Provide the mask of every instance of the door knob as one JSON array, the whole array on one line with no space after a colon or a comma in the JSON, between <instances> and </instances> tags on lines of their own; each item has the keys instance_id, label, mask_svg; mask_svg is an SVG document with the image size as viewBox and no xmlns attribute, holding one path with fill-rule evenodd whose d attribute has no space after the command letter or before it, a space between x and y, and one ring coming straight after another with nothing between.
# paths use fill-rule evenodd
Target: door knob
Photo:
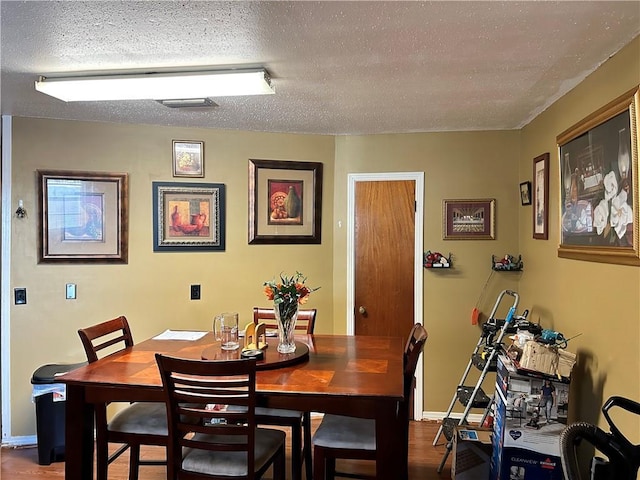
<instances>
[{"instance_id":1,"label":"door knob","mask_svg":"<svg viewBox=\"0 0 640 480\"><path fill-rule=\"evenodd\" d=\"M360 306L358 310L361 315L365 315L367 313L365 308L363 307L365 306Z\"/></svg>"}]
</instances>

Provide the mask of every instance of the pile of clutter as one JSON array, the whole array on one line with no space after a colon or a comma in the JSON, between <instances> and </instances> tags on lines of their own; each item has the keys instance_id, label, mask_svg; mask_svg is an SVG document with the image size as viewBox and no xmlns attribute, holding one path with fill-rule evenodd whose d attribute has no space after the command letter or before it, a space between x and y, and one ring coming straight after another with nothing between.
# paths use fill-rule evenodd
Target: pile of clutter
<instances>
[{"instance_id":1,"label":"pile of clutter","mask_svg":"<svg viewBox=\"0 0 640 480\"><path fill-rule=\"evenodd\" d=\"M436 252L427 251L424 255L423 264L425 268L449 268L451 265L451 260L440 253Z\"/></svg>"},{"instance_id":2,"label":"pile of clutter","mask_svg":"<svg viewBox=\"0 0 640 480\"><path fill-rule=\"evenodd\" d=\"M538 325L527 323L516 330L516 334L509 337L513 343L506 348L507 356L515 363L518 368L529 370L560 377L569 378L576 361L576 355L566 350L568 341L563 334L552 330L543 329Z\"/></svg>"}]
</instances>

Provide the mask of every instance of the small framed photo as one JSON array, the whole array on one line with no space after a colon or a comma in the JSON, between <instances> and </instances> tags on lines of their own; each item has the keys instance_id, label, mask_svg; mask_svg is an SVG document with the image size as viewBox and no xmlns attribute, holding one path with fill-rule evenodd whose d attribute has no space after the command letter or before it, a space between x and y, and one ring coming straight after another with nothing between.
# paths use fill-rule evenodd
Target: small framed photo
<instances>
[{"instance_id":1,"label":"small framed photo","mask_svg":"<svg viewBox=\"0 0 640 480\"><path fill-rule=\"evenodd\" d=\"M225 184L153 182L153 235L154 239L153 250L157 252L200 251L225 251Z\"/></svg>"},{"instance_id":2,"label":"small framed photo","mask_svg":"<svg viewBox=\"0 0 640 480\"><path fill-rule=\"evenodd\" d=\"M249 160L249 244L321 244L322 177L323 164L315 162L280 161L270 160Z\"/></svg>"},{"instance_id":3,"label":"small framed photo","mask_svg":"<svg viewBox=\"0 0 640 480\"><path fill-rule=\"evenodd\" d=\"M465 200L443 200L443 240L470 240L474 239L483 240L491 240L495 239L495 199L469 199Z\"/></svg>"},{"instance_id":4,"label":"small framed photo","mask_svg":"<svg viewBox=\"0 0 640 480\"><path fill-rule=\"evenodd\" d=\"M200 178L204 177L204 141L199 141L173 140L173 177L187 177Z\"/></svg>"},{"instance_id":5,"label":"small framed photo","mask_svg":"<svg viewBox=\"0 0 640 480\"><path fill-rule=\"evenodd\" d=\"M127 173L116 173L37 170L38 182L39 211L38 220L38 263L119 263L126 264L128 260L128 177Z\"/></svg>"},{"instance_id":6,"label":"small framed photo","mask_svg":"<svg viewBox=\"0 0 640 480\"><path fill-rule=\"evenodd\" d=\"M520 183L520 189L521 205L530 205L532 204L531 195L531 182L528 181Z\"/></svg>"}]
</instances>

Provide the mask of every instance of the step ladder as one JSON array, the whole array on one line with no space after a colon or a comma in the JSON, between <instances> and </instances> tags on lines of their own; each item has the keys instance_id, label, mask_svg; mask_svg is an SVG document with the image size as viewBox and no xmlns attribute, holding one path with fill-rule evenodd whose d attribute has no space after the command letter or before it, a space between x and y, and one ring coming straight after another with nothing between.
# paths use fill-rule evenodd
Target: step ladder
<instances>
[{"instance_id":1,"label":"step ladder","mask_svg":"<svg viewBox=\"0 0 640 480\"><path fill-rule=\"evenodd\" d=\"M488 373L496 371L497 357L501 350L502 342L506 333L511 330L510 325L515 316L519 300L518 294L511 290L504 290L499 295L488 319L482 326L482 333L472 354L465 370L459 382L448 409L432 444L436 446L440 437L444 433L447 442L445 452L437 471L441 473L453 446L453 439L456 425L467 425L467 417L472 409L483 409L482 425L490 411L493 400L483 390L481 386ZM505 296L511 296L514 300L504 320L494 318ZM475 385L464 385L473 366L481 372ZM465 408L463 412L459 418L452 418L451 414L457 402L461 403ZM518 318L526 318L526 312L524 317Z\"/></svg>"}]
</instances>

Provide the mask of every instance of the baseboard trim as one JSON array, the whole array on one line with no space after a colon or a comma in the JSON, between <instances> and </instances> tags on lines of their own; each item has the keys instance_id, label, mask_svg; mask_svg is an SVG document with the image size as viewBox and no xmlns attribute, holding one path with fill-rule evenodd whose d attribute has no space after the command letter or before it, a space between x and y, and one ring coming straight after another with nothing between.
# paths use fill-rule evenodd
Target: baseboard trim
<instances>
[{"instance_id":1,"label":"baseboard trim","mask_svg":"<svg viewBox=\"0 0 640 480\"><path fill-rule=\"evenodd\" d=\"M3 439L1 447L16 447L33 446L37 445L37 437L34 435L25 436L9 437Z\"/></svg>"},{"instance_id":2,"label":"baseboard trim","mask_svg":"<svg viewBox=\"0 0 640 480\"><path fill-rule=\"evenodd\" d=\"M422 415L422 420L435 421L442 421L446 416L446 412L425 411ZM479 423L482 419L483 414L468 414L467 417L469 423ZM459 413L452 413L448 416L451 418L458 419L462 418L462 413L458 412Z\"/></svg>"}]
</instances>

